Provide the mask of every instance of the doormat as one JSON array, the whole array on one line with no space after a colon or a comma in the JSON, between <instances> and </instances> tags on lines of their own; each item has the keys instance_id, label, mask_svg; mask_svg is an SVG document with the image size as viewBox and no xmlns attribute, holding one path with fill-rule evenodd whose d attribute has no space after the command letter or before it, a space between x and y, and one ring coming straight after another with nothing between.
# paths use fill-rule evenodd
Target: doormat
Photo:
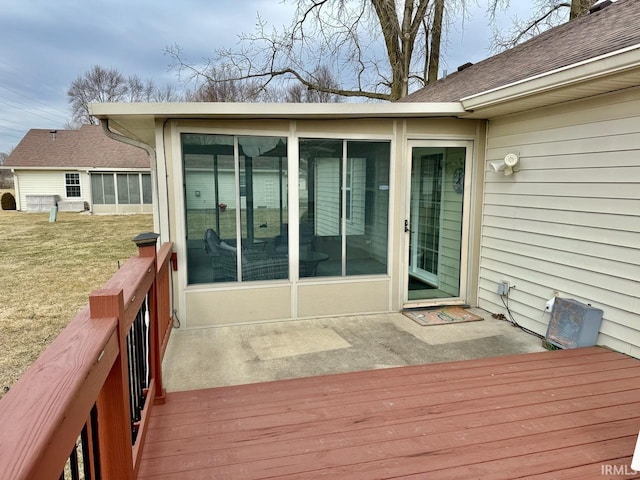
<instances>
[{"instance_id":1,"label":"doormat","mask_svg":"<svg viewBox=\"0 0 640 480\"><path fill-rule=\"evenodd\" d=\"M449 324L483 320L483 318L469 312L461 307L453 306L455 307L430 308L426 309L406 310L401 312L406 316L422 326Z\"/></svg>"}]
</instances>

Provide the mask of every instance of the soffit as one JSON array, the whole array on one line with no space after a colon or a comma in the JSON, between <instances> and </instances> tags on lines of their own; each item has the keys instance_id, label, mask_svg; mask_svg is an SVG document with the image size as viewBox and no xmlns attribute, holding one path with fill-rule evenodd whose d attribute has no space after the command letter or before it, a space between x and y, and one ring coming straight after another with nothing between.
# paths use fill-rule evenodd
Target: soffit
<instances>
[{"instance_id":1,"label":"soffit","mask_svg":"<svg viewBox=\"0 0 640 480\"><path fill-rule=\"evenodd\" d=\"M530 84L520 92L514 91L511 99L505 91L500 92L501 100L491 104L490 95L486 95L486 103L482 104L483 99L479 96L469 99L463 99L463 103L467 109L467 113L462 115L461 118L477 119L485 119L558 104L591 97L617 91L640 86L640 65L624 71L592 78L585 77L577 81L571 81L564 84L560 80L557 85L542 86L538 89Z\"/></svg>"}]
</instances>

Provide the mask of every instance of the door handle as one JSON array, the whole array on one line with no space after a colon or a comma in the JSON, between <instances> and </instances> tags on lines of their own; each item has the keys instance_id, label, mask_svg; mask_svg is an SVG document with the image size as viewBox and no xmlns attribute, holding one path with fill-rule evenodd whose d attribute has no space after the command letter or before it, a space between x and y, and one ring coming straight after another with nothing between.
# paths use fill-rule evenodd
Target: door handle
<instances>
[{"instance_id":1,"label":"door handle","mask_svg":"<svg viewBox=\"0 0 640 480\"><path fill-rule=\"evenodd\" d=\"M413 233L409 227L409 223L408 219L405 219L404 224L404 232L407 233Z\"/></svg>"}]
</instances>

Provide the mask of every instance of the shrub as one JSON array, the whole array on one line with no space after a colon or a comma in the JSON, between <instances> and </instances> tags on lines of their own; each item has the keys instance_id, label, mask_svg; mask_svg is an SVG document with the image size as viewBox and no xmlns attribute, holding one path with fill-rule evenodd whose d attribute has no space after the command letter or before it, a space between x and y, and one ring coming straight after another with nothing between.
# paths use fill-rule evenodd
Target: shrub
<instances>
[{"instance_id":1,"label":"shrub","mask_svg":"<svg viewBox=\"0 0 640 480\"><path fill-rule=\"evenodd\" d=\"M16 203L15 198L11 193L7 192L4 192L0 198L0 205L3 211L4 210L16 210Z\"/></svg>"}]
</instances>

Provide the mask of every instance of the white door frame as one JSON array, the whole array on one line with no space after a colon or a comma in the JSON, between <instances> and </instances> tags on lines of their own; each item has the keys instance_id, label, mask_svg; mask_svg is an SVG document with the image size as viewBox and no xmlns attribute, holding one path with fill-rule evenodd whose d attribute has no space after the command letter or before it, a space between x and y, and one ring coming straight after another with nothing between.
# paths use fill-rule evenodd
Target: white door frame
<instances>
[{"instance_id":1,"label":"white door frame","mask_svg":"<svg viewBox=\"0 0 640 480\"><path fill-rule=\"evenodd\" d=\"M459 296L428 299L409 300L408 280L409 270L410 232L404 232L405 237L403 242L404 250L402 257L403 265L401 278L403 297L403 308L410 308L443 305L459 305L467 303L469 292L467 292L469 267L469 246L471 198L471 185L473 150L474 144L473 140L453 140L449 139L437 140L408 140L406 153L407 157L407 172L405 182L405 194L404 219L410 220L412 176L412 156L414 147L461 147L465 148L465 165L463 201L461 247L460 256L460 279ZM446 181L453 181L447 177Z\"/></svg>"}]
</instances>

